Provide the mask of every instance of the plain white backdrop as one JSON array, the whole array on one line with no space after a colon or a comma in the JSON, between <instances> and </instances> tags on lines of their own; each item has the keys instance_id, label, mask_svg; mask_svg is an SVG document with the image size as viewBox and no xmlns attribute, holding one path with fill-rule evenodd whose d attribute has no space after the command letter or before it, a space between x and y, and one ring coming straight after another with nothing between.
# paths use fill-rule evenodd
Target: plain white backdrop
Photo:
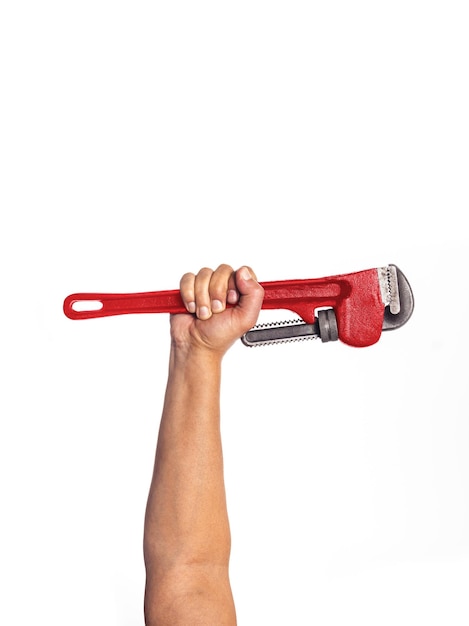
<instances>
[{"instance_id":1,"label":"plain white backdrop","mask_svg":"<svg viewBox=\"0 0 469 626\"><path fill-rule=\"evenodd\" d=\"M165 384L168 349L168 315L139 315L74 322L61 313L64 296L77 291L139 291L176 288L182 273L221 263L252 265L260 280L319 277L396 263L412 284L417 308L408 324L365 350L315 341L253 349L236 344L224 361L222 416L227 491L233 539L231 576L240 625L468 626L469 555L468 248L467 226L469 157L468 14L466 1L334 2L68 2L5 1L0 8L1 309L0 480L0 623L14 626L34 623L49 626L138 626L143 624L143 519Z\"/></svg>"}]
</instances>

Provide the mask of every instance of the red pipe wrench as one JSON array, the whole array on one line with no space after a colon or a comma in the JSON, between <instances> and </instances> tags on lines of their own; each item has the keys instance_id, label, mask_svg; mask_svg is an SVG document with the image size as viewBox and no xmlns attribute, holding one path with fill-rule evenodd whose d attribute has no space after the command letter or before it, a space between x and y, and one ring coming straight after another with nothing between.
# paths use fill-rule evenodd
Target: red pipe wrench
<instances>
[{"instance_id":1,"label":"red pipe wrench","mask_svg":"<svg viewBox=\"0 0 469 626\"><path fill-rule=\"evenodd\" d=\"M324 342L338 339L351 346L360 347L370 346L379 340L382 330L392 330L405 324L413 312L414 301L411 288L403 273L394 264L388 266L322 278L287 280L260 283L264 289L263 309L287 309L299 315L304 323L262 325L249 331L241 338L244 344L250 346L318 337ZM63 306L64 314L71 319L75 320L136 313L187 313L178 290L120 294L112 293L75 293L66 297Z\"/></svg>"}]
</instances>

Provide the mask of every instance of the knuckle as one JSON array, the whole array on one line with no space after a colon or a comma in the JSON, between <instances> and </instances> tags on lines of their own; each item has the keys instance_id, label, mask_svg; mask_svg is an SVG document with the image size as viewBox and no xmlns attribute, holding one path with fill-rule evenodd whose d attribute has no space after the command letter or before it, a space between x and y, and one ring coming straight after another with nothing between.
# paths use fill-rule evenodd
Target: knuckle
<instances>
[{"instance_id":1,"label":"knuckle","mask_svg":"<svg viewBox=\"0 0 469 626\"><path fill-rule=\"evenodd\" d=\"M195 275L192 273L188 272L183 275L180 280L180 289L184 291L193 290Z\"/></svg>"},{"instance_id":2,"label":"knuckle","mask_svg":"<svg viewBox=\"0 0 469 626\"><path fill-rule=\"evenodd\" d=\"M208 291L211 278L213 271L207 267L202 267L199 271L196 277L194 286L195 294L197 302L204 304L208 304L209 296Z\"/></svg>"},{"instance_id":3,"label":"knuckle","mask_svg":"<svg viewBox=\"0 0 469 626\"><path fill-rule=\"evenodd\" d=\"M225 272L221 273L216 273L212 276L212 280L210 282L210 293L211 297L224 301L229 287L229 280L231 273L229 272Z\"/></svg>"},{"instance_id":4,"label":"knuckle","mask_svg":"<svg viewBox=\"0 0 469 626\"><path fill-rule=\"evenodd\" d=\"M186 272L181 278L181 282L187 282L192 280L196 277L195 276L192 272Z\"/></svg>"},{"instance_id":5,"label":"knuckle","mask_svg":"<svg viewBox=\"0 0 469 626\"><path fill-rule=\"evenodd\" d=\"M199 271L197 275L197 277L204 278L211 275L213 272L213 270L211 268L207 267L202 267Z\"/></svg>"}]
</instances>

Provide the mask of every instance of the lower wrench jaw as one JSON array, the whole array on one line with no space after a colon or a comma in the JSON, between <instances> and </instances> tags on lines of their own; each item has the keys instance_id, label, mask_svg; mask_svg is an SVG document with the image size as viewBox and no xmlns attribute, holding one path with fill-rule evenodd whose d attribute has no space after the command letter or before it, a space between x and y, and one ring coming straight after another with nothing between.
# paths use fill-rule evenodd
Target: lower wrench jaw
<instances>
[{"instance_id":1,"label":"lower wrench jaw","mask_svg":"<svg viewBox=\"0 0 469 626\"><path fill-rule=\"evenodd\" d=\"M399 312L395 314L391 313L390 306L385 306L384 315L382 331L393 330L402 327L410 318L412 315L414 307L414 299L411 287L407 279L401 270L396 266L394 266L396 270L398 283L400 306Z\"/></svg>"},{"instance_id":2,"label":"lower wrench jaw","mask_svg":"<svg viewBox=\"0 0 469 626\"><path fill-rule=\"evenodd\" d=\"M309 324L293 321L289 323L279 323L270 325L268 324L257 326L244 334L241 338L242 343L248 347L254 347L264 345L268 345L319 338L319 334L318 323Z\"/></svg>"},{"instance_id":3,"label":"lower wrench jaw","mask_svg":"<svg viewBox=\"0 0 469 626\"><path fill-rule=\"evenodd\" d=\"M251 347L306 340L320 338L322 342L336 341L339 339L336 316L332 308L318 311L317 320L312 324L302 323L301 320L289 322L260 325L255 327L243 335L241 338L242 343L247 347Z\"/></svg>"}]
</instances>

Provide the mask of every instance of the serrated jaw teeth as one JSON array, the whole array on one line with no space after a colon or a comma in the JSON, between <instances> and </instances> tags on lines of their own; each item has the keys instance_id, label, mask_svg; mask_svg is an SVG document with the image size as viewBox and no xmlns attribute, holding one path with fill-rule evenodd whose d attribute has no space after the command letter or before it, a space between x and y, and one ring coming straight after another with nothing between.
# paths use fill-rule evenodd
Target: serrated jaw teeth
<instances>
[{"instance_id":1,"label":"serrated jaw teeth","mask_svg":"<svg viewBox=\"0 0 469 626\"><path fill-rule=\"evenodd\" d=\"M389 307L391 314L397 314L400 312L400 304L398 278L396 266L392 265L388 265L377 269L381 295L384 305Z\"/></svg>"}]
</instances>

